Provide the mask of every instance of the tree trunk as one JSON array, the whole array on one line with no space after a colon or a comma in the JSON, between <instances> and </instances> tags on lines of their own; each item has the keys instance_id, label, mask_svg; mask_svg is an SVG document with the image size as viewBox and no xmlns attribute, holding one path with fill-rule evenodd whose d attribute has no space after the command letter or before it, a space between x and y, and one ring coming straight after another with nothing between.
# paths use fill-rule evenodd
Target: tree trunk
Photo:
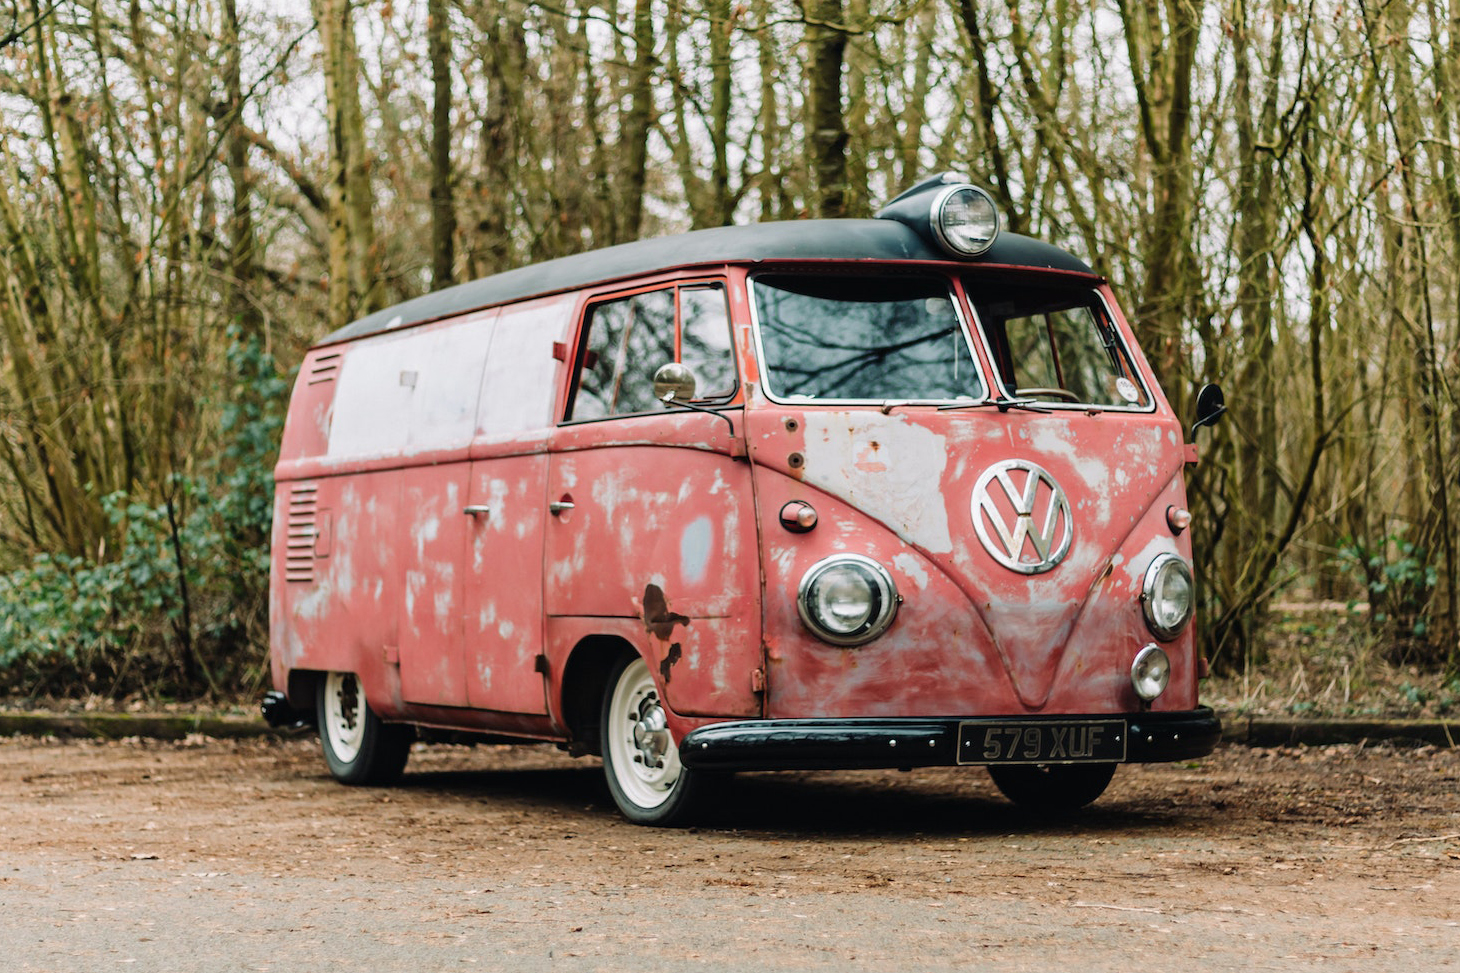
<instances>
[{"instance_id":1,"label":"tree trunk","mask_svg":"<svg viewBox=\"0 0 1460 973\"><path fill-rule=\"evenodd\" d=\"M651 0L635 0L633 23L634 57L630 72L627 96L630 107L625 116L619 143L621 182L622 190L620 196L621 228L610 242L622 242L639 238L641 228L648 157L648 139L655 115L654 83L655 41L653 13Z\"/></svg>"},{"instance_id":2,"label":"tree trunk","mask_svg":"<svg viewBox=\"0 0 1460 973\"><path fill-rule=\"evenodd\" d=\"M452 178L452 117L451 32L447 0L427 0L427 38L433 85L431 149L431 231L432 283L437 289L453 283L455 258L454 247L456 225Z\"/></svg>"},{"instance_id":3,"label":"tree trunk","mask_svg":"<svg viewBox=\"0 0 1460 973\"><path fill-rule=\"evenodd\" d=\"M808 65L807 140L813 178L813 213L820 218L834 218L846 215L848 200L848 169L846 152L849 139L843 110L842 81L847 35L845 30L843 0L806 0L807 19L806 40L809 51Z\"/></svg>"},{"instance_id":4,"label":"tree trunk","mask_svg":"<svg viewBox=\"0 0 1460 973\"><path fill-rule=\"evenodd\" d=\"M263 341L263 318L254 296L257 285L256 244L252 202L253 183L248 160L250 145L244 129L242 114L244 106L240 63L242 51L236 0L223 0L223 76L225 99L220 124L225 126L226 164L233 196L230 222L229 301L232 316L239 328L241 339Z\"/></svg>"},{"instance_id":5,"label":"tree trunk","mask_svg":"<svg viewBox=\"0 0 1460 973\"><path fill-rule=\"evenodd\" d=\"M330 145L326 195L329 202L329 326L335 329L384 305L384 289L376 243L363 115L359 97L359 66L350 0L314 0L316 20L319 26Z\"/></svg>"}]
</instances>

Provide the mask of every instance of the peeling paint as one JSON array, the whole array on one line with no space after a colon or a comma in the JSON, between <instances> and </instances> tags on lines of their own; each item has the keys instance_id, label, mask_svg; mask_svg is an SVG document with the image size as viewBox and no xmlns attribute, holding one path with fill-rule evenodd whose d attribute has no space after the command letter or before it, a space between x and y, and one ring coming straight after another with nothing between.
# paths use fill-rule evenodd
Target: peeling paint
<instances>
[{"instance_id":1,"label":"peeling paint","mask_svg":"<svg viewBox=\"0 0 1460 973\"><path fill-rule=\"evenodd\" d=\"M922 562L915 556L907 552L900 552L893 559L893 563L899 571L911 580L919 592L924 590L928 587L929 576Z\"/></svg>"},{"instance_id":2,"label":"peeling paint","mask_svg":"<svg viewBox=\"0 0 1460 973\"><path fill-rule=\"evenodd\" d=\"M680 547L680 567L683 578L688 584L697 585L703 580L710 560L711 546L713 538L713 527L708 517L701 516L690 522L681 534Z\"/></svg>"},{"instance_id":3,"label":"peeling paint","mask_svg":"<svg viewBox=\"0 0 1460 973\"><path fill-rule=\"evenodd\" d=\"M953 547L941 484L949 456L945 437L923 426L877 412L807 412L805 419L805 481L855 503L861 510L885 524L905 539L933 553L949 553ZM870 464L867 468L858 467L857 459Z\"/></svg>"}]
</instances>

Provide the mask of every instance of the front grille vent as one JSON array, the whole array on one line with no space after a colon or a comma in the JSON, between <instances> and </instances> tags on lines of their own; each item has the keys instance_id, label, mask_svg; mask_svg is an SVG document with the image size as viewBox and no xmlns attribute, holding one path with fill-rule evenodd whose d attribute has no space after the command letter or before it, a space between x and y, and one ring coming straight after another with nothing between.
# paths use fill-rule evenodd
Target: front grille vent
<instances>
[{"instance_id":1,"label":"front grille vent","mask_svg":"<svg viewBox=\"0 0 1460 973\"><path fill-rule=\"evenodd\" d=\"M315 568L318 506L317 487L312 484L293 485L290 492L286 531L285 578L287 582L313 582Z\"/></svg>"}]
</instances>

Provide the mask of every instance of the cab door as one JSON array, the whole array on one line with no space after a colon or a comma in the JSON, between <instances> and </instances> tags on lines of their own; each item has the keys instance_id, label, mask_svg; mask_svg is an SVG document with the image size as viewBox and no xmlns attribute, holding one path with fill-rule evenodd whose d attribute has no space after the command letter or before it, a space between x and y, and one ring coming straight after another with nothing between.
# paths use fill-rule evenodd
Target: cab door
<instances>
[{"instance_id":1,"label":"cab door","mask_svg":"<svg viewBox=\"0 0 1460 973\"><path fill-rule=\"evenodd\" d=\"M693 281L604 296L588 305L565 419L553 433L547 475L545 607L548 617L590 619L603 630L629 637L643 651L671 709L684 715L752 716L761 714L762 665L759 565L752 479L746 459L725 284L719 281ZM710 412L667 406L653 395L653 377L659 366L676 360L690 366L697 379L693 403Z\"/></svg>"}]
</instances>

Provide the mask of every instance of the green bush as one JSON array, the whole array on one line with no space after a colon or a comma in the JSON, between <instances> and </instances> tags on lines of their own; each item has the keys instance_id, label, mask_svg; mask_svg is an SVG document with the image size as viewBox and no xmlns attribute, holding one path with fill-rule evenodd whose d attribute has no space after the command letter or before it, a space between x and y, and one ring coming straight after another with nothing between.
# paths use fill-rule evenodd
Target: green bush
<instances>
[{"instance_id":1,"label":"green bush","mask_svg":"<svg viewBox=\"0 0 1460 973\"><path fill-rule=\"evenodd\" d=\"M160 501L147 502L120 492L99 499L118 543L107 558L94 560L56 554L40 554L26 567L0 575L0 690L8 696L144 696L149 698L244 697L259 691L266 669L268 554L273 488L271 473L289 385L257 343L235 338L228 357L234 381L219 412L217 453L196 476L173 475L153 489Z\"/></svg>"},{"instance_id":2,"label":"green bush","mask_svg":"<svg viewBox=\"0 0 1460 973\"><path fill-rule=\"evenodd\" d=\"M1424 548L1406 539L1400 530L1374 543L1350 537L1339 548L1339 566L1363 587L1369 607L1369 623L1374 635L1387 643L1392 661L1434 664L1444 661L1438 654L1442 648L1432 644L1430 620L1431 604L1438 582L1438 572Z\"/></svg>"}]
</instances>

